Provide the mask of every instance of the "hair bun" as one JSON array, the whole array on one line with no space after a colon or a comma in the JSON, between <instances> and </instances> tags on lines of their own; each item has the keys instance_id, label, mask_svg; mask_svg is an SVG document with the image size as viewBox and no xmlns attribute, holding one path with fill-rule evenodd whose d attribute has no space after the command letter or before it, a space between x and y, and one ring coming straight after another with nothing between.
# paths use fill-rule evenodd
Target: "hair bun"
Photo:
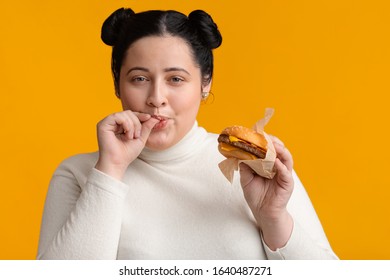
<instances>
[{"instance_id":1,"label":"hair bun","mask_svg":"<svg viewBox=\"0 0 390 280\"><path fill-rule=\"evenodd\" d=\"M222 37L215 22L214 22L212 18L209 14L202 10L194 10L187 16L194 27L196 27L202 40L205 45L211 49L214 49L220 46L222 42Z\"/></svg>"},{"instance_id":2,"label":"hair bun","mask_svg":"<svg viewBox=\"0 0 390 280\"><path fill-rule=\"evenodd\" d=\"M102 26L101 33L101 38L104 43L110 46L114 46L116 43L118 39L120 33L124 24L129 18L135 14L133 10L129 8L120 8L111 14L104 22Z\"/></svg>"}]
</instances>

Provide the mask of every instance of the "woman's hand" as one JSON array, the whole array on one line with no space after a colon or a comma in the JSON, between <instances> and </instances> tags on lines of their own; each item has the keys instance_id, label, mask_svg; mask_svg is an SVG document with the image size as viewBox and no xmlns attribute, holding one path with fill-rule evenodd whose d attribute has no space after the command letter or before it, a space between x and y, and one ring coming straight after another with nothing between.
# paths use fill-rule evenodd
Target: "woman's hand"
<instances>
[{"instance_id":1,"label":"woman's hand","mask_svg":"<svg viewBox=\"0 0 390 280\"><path fill-rule=\"evenodd\" d=\"M276 151L277 157L275 162L276 174L273 179L268 179L261 177L256 174L245 164L240 164L241 183L245 198L262 232L264 241L270 249L275 250L284 246L290 238L293 226L293 222L292 218L288 212L286 207L292 193L294 185L292 174L293 163L292 156L288 150L280 140L275 137L271 137Z\"/></svg>"},{"instance_id":2,"label":"woman's hand","mask_svg":"<svg viewBox=\"0 0 390 280\"><path fill-rule=\"evenodd\" d=\"M98 123L97 128L97 132L99 151L99 158L95 168L117 179L121 180L128 166L141 152L144 147L153 127L158 123L158 119L152 118L149 114L134 112L128 110L116 113L108 116Z\"/></svg>"}]
</instances>

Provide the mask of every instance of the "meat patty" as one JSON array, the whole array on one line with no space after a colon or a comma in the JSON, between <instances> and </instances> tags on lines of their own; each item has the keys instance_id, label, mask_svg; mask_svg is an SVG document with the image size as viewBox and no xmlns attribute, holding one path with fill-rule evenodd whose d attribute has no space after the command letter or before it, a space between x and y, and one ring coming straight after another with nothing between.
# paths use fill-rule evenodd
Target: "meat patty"
<instances>
[{"instance_id":1,"label":"meat patty","mask_svg":"<svg viewBox=\"0 0 390 280\"><path fill-rule=\"evenodd\" d=\"M265 158L267 152L258 147L250 143L243 141L230 141L229 136L230 135L222 134L218 136L218 142L222 142L241 149L254 155L259 158Z\"/></svg>"}]
</instances>

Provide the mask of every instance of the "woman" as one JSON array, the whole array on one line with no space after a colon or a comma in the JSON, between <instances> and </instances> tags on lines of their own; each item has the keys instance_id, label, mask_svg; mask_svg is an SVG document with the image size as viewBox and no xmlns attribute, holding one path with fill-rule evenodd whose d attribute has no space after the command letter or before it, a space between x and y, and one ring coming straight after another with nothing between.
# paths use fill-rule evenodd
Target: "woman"
<instances>
[{"instance_id":1,"label":"woman","mask_svg":"<svg viewBox=\"0 0 390 280\"><path fill-rule=\"evenodd\" d=\"M112 47L112 69L117 97L121 100L123 111L106 116L97 126L99 153L78 155L65 160L57 169L51 181L44 210L38 254L39 259L337 259L332 251L309 199L293 170L292 157L281 141L275 139L274 145L277 153L276 176L271 180L254 175L246 165L240 165L240 178L230 184L217 167L222 158L217 149L217 135L209 133L197 125L196 118L201 101L206 98L211 87L213 68L212 50L221 44L222 38L216 25L208 14L201 10L194 11L187 16L175 11L149 11L135 14L131 9L118 9L103 23L102 40Z\"/></svg>"}]
</instances>

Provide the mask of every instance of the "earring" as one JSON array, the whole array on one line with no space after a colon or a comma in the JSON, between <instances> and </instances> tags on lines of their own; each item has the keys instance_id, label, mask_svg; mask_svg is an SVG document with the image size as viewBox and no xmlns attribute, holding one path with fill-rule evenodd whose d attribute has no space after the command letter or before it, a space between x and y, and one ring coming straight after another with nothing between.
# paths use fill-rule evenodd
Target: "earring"
<instances>
[{"instance_id":1,"label":"earring","mask_svg":"<svg viewBox=\"0 0 390 280\"><path fill-rule=\"evenodd\" d=\"M201 95L203 100L207 99L208 95L209 97L209 92L202 92Z\"/></svg>"}]
</instances>

